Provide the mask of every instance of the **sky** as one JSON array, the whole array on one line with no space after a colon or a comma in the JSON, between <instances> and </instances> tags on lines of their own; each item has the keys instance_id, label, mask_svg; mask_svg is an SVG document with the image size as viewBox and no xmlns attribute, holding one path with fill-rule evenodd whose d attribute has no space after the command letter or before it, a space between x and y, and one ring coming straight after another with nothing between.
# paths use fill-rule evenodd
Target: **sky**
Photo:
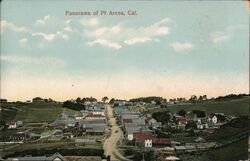
<instances>
[{"instance_id":1,"label":"sky","mask_svg":"<svg viewBox=\"0 0 250 161\"><path fill-rule=\"evenodd\" d=\"M188 98L192 95L206 95L213 97L234 93L249 93L249 13L245 3L241 1L121 1L69 1L59 0L51 1L47 0L29 1L16 0L10 1L4 0L1 4L1 97L10 100L29 100L37 96L59 100L63 100L80 97L95 97L99 99L105 96L124 99L147 96L160 96L167 98L184 97ZM101 15L101 11L123 12L125 15ZM77 12L88 12L92 13L98 11L98 15L71 15ZM136 15L127 15L129 11L136 11Z\"/></svg>"}]
</instances>

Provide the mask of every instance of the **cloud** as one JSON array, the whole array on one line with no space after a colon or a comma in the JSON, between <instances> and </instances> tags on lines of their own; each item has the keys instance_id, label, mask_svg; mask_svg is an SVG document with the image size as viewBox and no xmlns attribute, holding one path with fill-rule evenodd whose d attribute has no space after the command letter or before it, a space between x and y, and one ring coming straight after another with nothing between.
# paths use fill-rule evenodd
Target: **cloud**
<instances>
[{"instance_id":1,"label":"cloud","mask_svg":"<svg viewBox=\"0 0 250 161\"><path fill-rule=\"evenodd\" d=\"M188 52L194 48L194 45L191 43L186 42L182 43L178 42L176 42L169 45L175 50L175 51L179 53L183 53Z\"/></svg>"},{"instance_id":2,"label":"cloud","mask_svg":"<svg viewBox=\"0 0 250 161\"><path fill-rule=\"evenodd\" d=\"M89 19L83 19L79 21L81 25L86 26L93 27L98 26L99 22L97 18L91 18Z\"/></svg>"},{"instance_id":3,"label":"cloud","mask_svg":"<svg viewBox=\"0 0 250 161\"><path fill-rule=\"evenodd\" d=\"M5 61L11 63L23 64L24 62L24 64L39 65L48 65L52 66L50 65L59 66L64 66L65 64L66 63L62 60L57 58L49 57L35 57L25 56L9 55L1 55L0 58L1 61Z\"/></svg>"},{"instance_id":4,"label":"cloud","mask_svg":"<svg viewBox=\"0 0 250 161\"><path fill-rule=\"evenodd\" d=\"M140 43L144 43L152 40L156 42L159 42L161 38L170 34L170 28L167 26L173 21L169 18L166 18L147 26L131 27L120 24L118 24L111 26L103 26L99 25L99 27L92 29L85 29L83 32L84 36L87 36L92 42L96 40L106 40L106 41L114 43L119 44L119 48L121 48L125 45L134 45Z\"/></svg>"},{"instance_id":5,"label":"cloud","mask_svg":"<svg viewBox=\"0 0 250 161\"><path fill-rule=\"evenodd\" d=\"M219 43L228 41L230 38L230 34L226 32L213 32L215 33L211 33L210 36L213 43L218 44Z\"/></svg>"},{"instance_id":6,"label":"cloud","mask_svg":"<svg viewBox=\"0 0 250 161\"><path fill-rule=\"evenodd\" d=\"M50 19L50 16L48 15L46 16L42 19L37 20L35 23L36 26L39 27L44 27L49 19Z\"/></svg>"},{"instance_id":7,"label":"cloud","mask_svg":"<svg viewBox=\"0 0 250 161\"><path fill-rule=\"evenodd\" d=\"M109 40L102 39L98 39L96 40L95 40L91 42L87 42L87 45L92 46L96 44L97 44L111 48L116 49L120 49L122 46L120 44L113 42L107 41Z\"/></svg>"},{"instance_id":8,"label":"cloud","mask_svg":"<svg viewBox=\"0 0 250 161\"><path fill-rule=\"evenodd\" d=\"M20 38L19 43L22 43L23 44L28 42L28 39L26 38L22 38L24 39L21 39Z\"/></svg>"},{"instance_id":9,"label":"cloud","mask_svg":"<svg viewBox=\"0 0 250 161\"><path fill-rule=\"evenodd\" d=\"M40 36L44 39L48 41L51 41L55 39L56 37L56 35L54 34L50 34L39 32L35 32L31 34L33 35L31 36Z\"/></svg>"},{"instance_id":10,"label":"cloud","mask_svg":"<svg viewBox=\"0 0 250 161\"><path fill-rule=\"evenodd\" d=\"M8 28L16 32L28 32L30 31L26 28L21 26L17 26L14 24L10 22L3 20L1 20L1 33L7 28Z\"/></svg>"},{"instance_id":11,"label":"cloud","mask_svg":"<svg viewBox=\"0 0 250 161\"><path fill-rule=\"evenodd\" d=\"M218 31L210 33L210 37L211 41L215 44L218 44L229 41L231 39L235 32L238 32L240 30L248 29L248 26L246 25L238 24L240 25L235 25L229 26L223 31Z\"/></svg>"},{"instance_id":12,"label":"cloud","mask_svg":"<svg viewBox=\"0 0 250 161\"><path fill-rule=\"evenodd\" d=\"M149 41L153 40L152 39L148 37L135 37L124 41L124 43L129 45L133 45L137 43L143 43Z\"/></svg>"}]
</instances>

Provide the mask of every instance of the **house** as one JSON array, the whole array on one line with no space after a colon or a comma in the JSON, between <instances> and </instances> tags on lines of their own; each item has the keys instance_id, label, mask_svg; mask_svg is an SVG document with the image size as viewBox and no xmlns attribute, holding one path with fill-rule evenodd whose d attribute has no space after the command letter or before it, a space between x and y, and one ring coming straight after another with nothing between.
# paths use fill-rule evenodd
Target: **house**
<instances>
[{"instance_id":1,"label":"house","mask_svg":"<svg viewBox=\"0 0 250 161\"><path fill-rule=\"evenodd\" d=\"M216 115L209 115L207 121L210 122L214 123L215 125L218 121L218 119Z\"/></svg>"},{"instance_id":2,"label":"house","mask_svg":"<svg viewBox=\"0 0 250 161\"><path fill-rule=\"evenodd\" d=\"M74 137L72 133L73 132L65 132L64 134L63 132L62 138L65 139L70 139Z\"/></svg>"},{"instance_id":3,"label":"house","mask_svg":"<svg viewBox=\"0 0 250 161\"><path fill-rule=\"evenodd\" d=\"M17 133L13 135L10 135L10 140L13 141L23 141L26 137L27 136L23 133Z\"/></svg>"},{"instance_id":4,"label":"house","mask_svg":"<svg viewBox=\"0 0 250 161\"><path fill-rule=\"evenodd\" d=\"M197 129L201 130L206 129L208 128L208 124L207 123L203 123L200 118L199 120L198 118L197 124L196 122L197 128Z\"/></svg>"},{"instance_id":5,"label":"house","mask_svg":"<svg viewBox=\"0 0 250 161\"><path fill-rule=\"evenodd\" d=\"M76 121L72 119L71 119L67 121L67 127L75 127Z\"/></svg>"},{"instance_id":6,"label":"house","mask_svg":"<svg viewBox=\"0 0 250 161\"><path fill-rule=\"evenodd\" d=\"M79 146L92 145L96 144L96 141L94 140L80 139L75 139L75 146Z\"/></svg>"},{"instance_id":7,"label":"house","mask_svg":"<svg viewBox=\"0 0 250 161\"><path fill-rule=\"evenodd\" d=\"M135 133L139 132L143 132L145 133L149 132L152 133L152 130L148 129L147 127L134 125L135 124L133 124L125 126L125 134L127 135L125 135L127 139L131 141L132 139L133 141ZM143 141L144 143L144 140Z\"/></svg>"},{"instance_id":8,"label":"house","mask_svg":"<svg viewBox=\"0 0 250 161\"><path fill-rule=\"evenodd\" d=\"M35 103L41 103L45 102L44 99L43 99L39 97L36 97L32 99L32 102Z\"/></svg>"},{"instance_id":9,"label":"house","mask_svg":"<svg viewBox=\"0 0 250 161\"><path fill-rule=\"evenodd\" d=\"M7 158L7 161L64 161L63 156L61 154L57 153L53 154L53 155L48 157L46 156L29 156L21 157L11 158Z\"/></svg>"},{"instance_id":10,"label":"house","mask_svg":"<svg viewBox=\"0 0 250 161\"><path fill-rule=\"evenodd\" d=\"M23 126L23 122L22 121L18 121L16 122L17 126L18 127L19 127Z\"/></svg>"},{"instance_id":11,"label":"house","mask_svg":"<svg viewBox=\"0 0 250 161\"><path fill-rule=\"evenodd\" d=\"M171 143L171 139L169 138L157 138L150 132L145 132L139 131L141 132L137 132L133 133L133 140L134 138L136 142L144 143L146 144L145 140L146 142L146 140L150 140L152 141L152 145L157 146L169 146L173 145Z\"/></svg>"},{"instance_id":12,"label":"house","mask_svg":"<svg viewBox=\"0 0 250 161\"><path fill-rule=\"evenodd\" d=\"M148 122L149 126L153 128L153 129L162 127L162 123L161 122L157 122L154 118L151 118Z\"/></svg>"},{"instance_id":13,"label":"house","mask_svg":"<svg viewBox=\"0 0 250 161\"><path fill-rule=\"evenodd\" d=\"M17 122L10 122L8 128L9 129L16 129L17 127Z\"/></svg>"},{"instance_id":14,"label":"house","mask_svg":"<svg viewBox=\"0 0 250 161\"><path fill-rule=\"evenodd\" d=\"M85 116L86 121L87 120L96 119L105 119L105 116L104 116L100 114L89 114Z\"/></svg>"},{"instance_id":15,"label":"house","mask_svg":"<svg viewBox=\"0 0 250 161\"><path fill-rule=\"evenodd\" d=\"M165 161L176 161L181 159L175 156L169 156L165 158Z\"/></svg>"},{"instance_id":16,"label":"house","mask_svg":"<svg viewBox=\"0 0 250 161\"><path fill-rule=\"evenodd\" d=\"M70 114L69 112L64 112L61 114L61 118L65 120L69 118Z\"/></svg>"},{"instance_id":17,"label":"house","mask_svg":"<svg viewBox=\"0 0 250 161\"><path fill-rule=\"evenodd\" d=\"M79 120L83 119L83 115L79 114L77 114L73 117L75 117L75 120Z\"/></svg>"},{"instance_id":18,"label":"house","mask_svg":"<svg viewBox=\"0 0 250 161\"><path fill-rule=\"evenodd\" d=\"M89 113L95 115L100 115L105 116L104 110L98 109L92 109L92 111L91 109Z\"/></svg>"},{"instance_id":19,"label":"house","mask_svg":"<svg viewBox=\"0 0 250 161\"><path fill-rule=\"evenodd\" d=\"M171 139L169 138L153 138L152 140L152 144L156 146L171 146L172 144L171 143Z\"/></svg>"},{"instance_id":20,"label":"house","mask_svg":"<svg viewBox=\"0 0 250 161\"><path fill-rule=\"evenodd\" d=\"M41 134L30 133L29 136L31 139L36 140L40 139L41 138Z\"/></svg>"},{"instance_id":21,"label":"house","mask_svg":"<svg viewBox=\"0 0 250 161\"><path fill-rule=\"evenodd\" d=\"M150 147L151 149L152 145L152 140L151 139L147 139L146 141L145 139L145 147Z\"/></svg>"},{"instance_id":22,"label":"house","mask_svg":"<svg viewBox=\"0 0 250 161\"><path fill-rule=\"evenodd\" d=\"M101 135L105 133L106 127L105 125L93 125L91 126L85 127L84 130L85 128L85 133L88 134L90 134Z\"/></svg>"}]
</instances>

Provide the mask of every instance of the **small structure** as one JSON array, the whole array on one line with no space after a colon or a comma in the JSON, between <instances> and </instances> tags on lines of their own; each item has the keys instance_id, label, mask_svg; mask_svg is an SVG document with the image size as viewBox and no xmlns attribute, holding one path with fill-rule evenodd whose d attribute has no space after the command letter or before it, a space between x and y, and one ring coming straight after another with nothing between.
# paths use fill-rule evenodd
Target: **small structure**
<instances>
[{"instance_id":1,"label":"small structure","mask_svg":"<svg viewBox=\"0 0 250 161\"><path fill-rule=\"evenodd\" d=\"M100 114L89 114L85 116L86 121L87 120L92 119L105 119L105 116L104 116Z\"/></svg>"},{"instance_id":2,"label":"small structure","mask_svg":"<svg viewBox=\"0 0 250 161\"><path fill-rule=\"evenodd\" d=\"M145 141L145 147L147 147L151 148L152 146L152 140L148 139L146 140Z\"/></svg>"},{"instance_id":3,"label":"small structure","mask_svg":"<svg viewBox=\"0 0 250 161\"><path fill-rule=\"evenodd\" d=\"M39 97L36 97L32 99L32 102L35 103L41 103L45 102L44 99L43 99Z\"/></svg>"},{"instance_id":4,"label":"small structure","mask_svg":"<svg viewBox=\"0 0 250 161\"><path fill-rule=\"evenodd\" d=\"M173 156L168 156L170 157L167 157L166 156L165 161L175 161L180 160L180 158Z\"/></svg>"},{"instance_id":5,"label":"small structure","mask_svg":"<svg viewBox=\"0 0 250 161\"><path fill-rule=\"evenodd\" d=\"M16 129L17 127L17 123L15 122L10 122L8 128L9 129Z\"/></svg>"},{"instance_id":6,"label":"small structure","mask_svg":"<svg viewBox=\"0 0 250 161\"><path fill-rule=\"evenodd\" d=\"M79 146L92 145L96 144L96 141L94 140L80 139L75 139L75 146Z\"/></svg>"}]
</instances>

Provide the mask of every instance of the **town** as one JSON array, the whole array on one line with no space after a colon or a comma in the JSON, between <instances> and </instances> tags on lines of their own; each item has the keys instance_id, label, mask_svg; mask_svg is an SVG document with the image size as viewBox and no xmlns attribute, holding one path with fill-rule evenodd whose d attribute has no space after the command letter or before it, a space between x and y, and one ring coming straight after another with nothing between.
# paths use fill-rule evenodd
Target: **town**
<instances>
[{"instance_id":1,"label":"town","mask_svg":"<svg viewBox=\"0 0 250 161\"><path fill-rule=\"evenodd\" d=\"M11 160L86 160L102 160L113 161L117 160L132 161L174 161L178 160L187 161L191 160L196 161L207 159L220 161L221 160L242 160L247 159L249 154L248 146L248 127L249 117L248 113L249 105L249 95L246 94L222 96L208 99L206 95L200 96L191 95L190 99L182 98L167 99L160 97L144 97L126 100L103 97L99 102L96 98L90 97L73 99L62 102L37 97L25 102L9 102L5 99L1 99L0 119L1 123L0 140L0 155L2 159ZM220 150L228 155L220 155Z\"/></svg>"}]
</instances>

